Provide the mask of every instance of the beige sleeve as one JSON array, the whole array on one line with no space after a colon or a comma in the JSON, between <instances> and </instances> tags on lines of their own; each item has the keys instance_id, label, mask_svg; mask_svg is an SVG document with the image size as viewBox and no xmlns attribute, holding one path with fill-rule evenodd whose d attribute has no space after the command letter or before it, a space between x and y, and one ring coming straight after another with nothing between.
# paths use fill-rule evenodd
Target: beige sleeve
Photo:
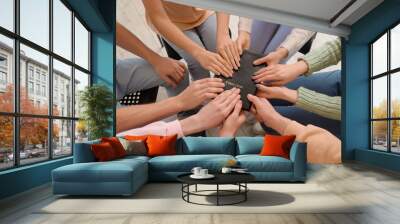
<instances>
[{"instance_id":1,"label":"beige sleeve","mask_svg":"<svg viewBox=\"0 0 400 224\"><path fill-rule=\"evenodd\" d=\"M296 141L303 142L307 143L307 160L309 163L326 164L336 164L341 163L341 141L336 137L326 130L312 125L305 126L300 124L295 121L291 121L288 126L284 129L283 135L296 135Z\"/></svg>"},{"instance_id":2,"label":"beige sleeve","mask_svg":"<svg viewBox=\"0 0 400 224\"><path fill-rule=\"evenodd\" d=\"M245 31L249 33L251 33L252 21L252 19L249 19L244 17L240 17L239 20L239 22L238 27L239 31Z\"/></svg>"},{"instance_id":3,"label":"beige sleeve","mask_svg":"<svg viewBox=\"0 0 400 224\"><path fill-rule=\"evenodd\" d=\"M286 58L290 58L293 55L304 46L304 45L315 33L315 32L297 28L294 28L282 43L280 46L288 50L288 57Z\"/></svg>"}]
</instances>

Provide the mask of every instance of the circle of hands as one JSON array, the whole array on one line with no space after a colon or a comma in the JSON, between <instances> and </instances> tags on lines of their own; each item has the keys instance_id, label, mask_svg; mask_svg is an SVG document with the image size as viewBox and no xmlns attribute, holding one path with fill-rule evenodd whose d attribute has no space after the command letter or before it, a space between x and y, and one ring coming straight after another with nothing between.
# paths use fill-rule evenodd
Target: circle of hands
<instances>
[{"instance_id":1,"label":"circle of hands","mask_svg":"<svg viewBox=\"0 0 400 224\"><path fill-rule=\"evenodd\" d=\"M192 82L178 97L181 101L183 110L189 110L203 104L206 104L196 115L200 122L202 122L204 130L220 126L219 133L220 136L234 136L239 128L246 120L246 114L242 109L242 103L240 99L240 90L235 88L224 91L224 82L217 76L232 77L234 70L240 69L240 56L250 45L250 36L244 33L234 41L227 37L223 37L217 40L217 53L215 53L205 50L197 54L196 57L202 66L215 74L217 78L206 78ZM279 64L280 61L287 57L288 51L283 48L279 48L265 56L254 61L253 65L259 65L263 64L268 65L251 76L257 87L257 91L255 95L250 94L246 96L252 104L250 111L258 121L266 124L280 116L267 99L279 99L294 103L297 101L297 91L284 87L288 83L294 80L304 72L301 62L293 64ZM176 86L183 78L184 73L182 69L188 69L178 62L171 66L170 76L166 73L165 77L172 86Z\"/></svg>"}]
</instances>

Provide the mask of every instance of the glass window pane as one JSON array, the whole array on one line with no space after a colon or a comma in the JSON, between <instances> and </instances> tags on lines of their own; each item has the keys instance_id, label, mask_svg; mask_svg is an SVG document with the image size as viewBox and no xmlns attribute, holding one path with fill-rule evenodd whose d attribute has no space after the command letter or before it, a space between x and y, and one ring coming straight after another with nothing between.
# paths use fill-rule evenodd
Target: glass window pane
<instances>
[{"instance_id":1,"label":"glass window pane","mask_svg":"<svg viewBox=\"0 0 400 224\"><path fill-rule=\"evenodd\" d=\"M53 23L53 51L71 61L72 42L71 44L72 34L72 23L71 25L72 12L59 0L53 0L53 18L54 16Z\"/></svg>"},{"instance_id":2,"label":"glass window pane","mask_svg":"<svg viewBox=\"0 0 400 224\"><path fill-rule=\"evenodd\" d=\"M387 121L373 121L372 124L372 133L373 149L384 151L387 151Z\"/></svg>"},{"instance_id":3,"label":"glass window pane","mask_svg":"<svg viewBox=\"0 0 400 224\"><path fill-rule=\"evenodd\" d=\"M12 31L14 30L13 26L14 8L14 0L1 0L0 3L0 26L9 30Z\"/></svg>"},{"instance_id":4,"label":"glass window pane","mask_svg":"<svg viewBox=\"0 0 400 224\"><path fill-rule=\"evenodd\" d=\"M75 121L75 143L88 141L88 131L86 122L83 120L77 120L79 121Z\"/></svg>"},{"instance_id":5,"label":"glass window pane","mask_svg":"<svg viewBox=\"0 0 400 224\"><path fill-rule=\"evenodd\" d=\"M65 64L55 59L53 61L53 92L52 90L53 98L53 115L67 117L72 117L72 83L71 66Z\"/></svg>"},{"instance_id":6,"label":"glass window pane","mask_svg":"<svg viewBox=\"0 0 400 224\"><path fill-rule=\"evenodd\" d=\"M86 29L76 17L75 20L75 63L86 69L89 69L89 33Z\"/></svg>"},{"instance_id":7,"label":"glass window pane","mask_svg":"<svg viewBox=\"0 0 400 224\"><path fill-rule=\"evenodd\" d=\"M13 166L14 162L13 145L13 118L9 116L0 116L0 166L0 170L8 168Z\"/></svg>"},{"instance_id":8,"label":"glass window pane","mask_svg":"<svg viewBox=\"0 0 400 224\"><path fill-rule=\"evenodd\" d=\"M372 48L373 48L372 55L373 76L380 74L387 71L387 34L386 34L381 37L375 42L373 43Z\"/></svg>"},{"instance_id":9,"label":"glass window pane","mask_svg":"<svg viewBox=\"0 0 400 224\"><path fill-rule=\"evenodd\" d=\"M391 75L391 116L393 117L400 118L400 76L400 72L398 72L396 73Z\"/></svg>"},{"instance_id":10,"label":"glass window pane","mask_svg":"<svg viewBox=\"0 0 400 224\"><path fill-rule=\"evenodd\" d=\"M72 153L72 121L70 120L53 120L53 157L59 157L69 155L73 154Z\"/></svg>"},{"instance_id":11,"label":"glass window pane","mask_svg":"<svg viewBox=\"0 0 400 224\"><path fill-rule=\"evenodd\" d=\"M395 120L391 121L391 151L393 152L400 153L400 120Z\"/></svg>"},{"instance_id":12,"label":"glass window pane","mask_svg":"<svg viewBox=\"0 0 400 224\"><path fill-rule=\"evenodd\" d=\"M399 68L400 66L400 24L391 30L391 69Z\"/></svg>"},{"instance_id":13,"label":"glass window pane","mask_svg":"<svg viewBox=\"0 0 400 224\"><path fill-rule=\"evenodd\" d=\"M2 35L0 35L0 111L5 112L13 112L14 102L14 88L13 57L13 40Z\"/></svg>"},{"instance_id":14,"label":"glass window pane","mask_svg":"<svg viewBox=\"0 0 400 224\"><path fill-rule=\"evenodd\" d=\"M20 32L22 36L31 41L43 47L48 48L49 44L49 0L34 0L36 1L28 0L20 0Z\"/></svg>"},{"instance_id":15,"label":"glass window pane","mask_svg":"<svg viewBox=\"0 0 400 224\"><path fill-rule=\"evenodd\" d=\"M375 118L386 118L387 116L387 78L386 76L378 78L372 81L372 95L373 113L372 117Z\"/></svg>"},{"instance_id":16,"label":"glass window pane","mask_svg":"<svg viewBox=\"0 0 400 224\"><path fill-rule=\"evenodd\" d=\"M33 163L40 161L45 160L49 158L48 147L48 119L39 118L21 117L20 120L20 164L24 164Z\"/></svg>"},{"instance_id":17,"label":"glass window pane","mask_svg":"<svg viewBox=\"0 0 400 224\"><path fill-rule=\"evenodd\" d=\"M75 69L75 117L79 117L81 113L80 101L80 97L81 93L85 88L85 87L89 86L89 75L80 71L81 70Z\"/></svg>"},{"instance_id":18,"label":"glass window pane","mask_svg":"<svg viewBox=\"0 0 400 224\"><path fill-rule=\"evenodd\" d=\"M48 56L37 51L22 44L21 43L21 47L20 72L20 107L21 113L30 114L34 114L47 115L48 113L49 100L48 93L48 66L49 58Z\"/></svg>"}]
</instances>

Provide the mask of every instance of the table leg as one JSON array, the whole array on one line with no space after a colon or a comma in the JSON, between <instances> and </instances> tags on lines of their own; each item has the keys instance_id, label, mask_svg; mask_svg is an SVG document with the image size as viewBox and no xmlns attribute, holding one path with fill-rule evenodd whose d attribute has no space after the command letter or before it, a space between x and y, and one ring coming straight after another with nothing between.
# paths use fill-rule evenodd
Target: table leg
<instances>
[{"instance_id":1,"label":"table leg","mask_svg":"<svg viewBox=\"0 0 400 224\"><path fill-rule=\"evenodd\" d=\"M245 183L245 201L247 201L247 194L248 190L247 187L247 183Z\"/></svg>"},{"instance_id":2,"label":"table leg","mask_svg":"<svg viewBox=\"0 0 400 224\"><path fill-rule=\"evenodd\" d=\"M187 197L187 201L190 202L189 198L190 192L190 184L188 184L187 187L187 192L188 190Z\"/></svg>"},{"instance_id":3,"label":"table leg","mask_svg":"<svg viewBox=\"0 0 400 224\"><path fill-rule=\"evenodd\" d=\"M198 191L197 184L195 184L195 192L197 192Z\"/></svg>"},{"instance_id":4,"label":"table leg","mask_svg":"<svg viewBox=\"0 0 400 224\"><path fill-rule=\"evenodd\" d=\"M219 206L219 184L217 184L217 206Z\"/></svg>"}]
</instances>

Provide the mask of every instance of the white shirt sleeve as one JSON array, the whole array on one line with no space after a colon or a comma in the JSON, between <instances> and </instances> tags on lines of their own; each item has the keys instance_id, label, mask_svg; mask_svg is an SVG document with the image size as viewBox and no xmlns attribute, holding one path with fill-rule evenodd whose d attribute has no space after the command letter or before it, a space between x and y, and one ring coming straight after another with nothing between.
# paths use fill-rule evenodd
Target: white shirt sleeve
<instances>
[{"instance_id":1,"label":"white shirt sleeve","mask_svg":"<svg viewBox=\"0 0 400 224\"><path fill-rule=\"evenodd\" d=\"M303 45L309 41L311 37L315 34L315 32L302 29L298 28L294 28L291 32L281 44L279 47L282 47L288 50L288 57L286 58L289 58L299 50Z\"/></svg>"},{"instance_id":2,"label":"white shirt sleeve","mask_svg":"<svg viewBox=\"0 0 400 224\"><path fill-rule=\"evenodd\" d=\"M245 31L249 33L251 33L252 21L253 20L248 18L242 17L241 18L240 16L239 21L238 27L239 31Z\"/></svg>"}]
</instances>

